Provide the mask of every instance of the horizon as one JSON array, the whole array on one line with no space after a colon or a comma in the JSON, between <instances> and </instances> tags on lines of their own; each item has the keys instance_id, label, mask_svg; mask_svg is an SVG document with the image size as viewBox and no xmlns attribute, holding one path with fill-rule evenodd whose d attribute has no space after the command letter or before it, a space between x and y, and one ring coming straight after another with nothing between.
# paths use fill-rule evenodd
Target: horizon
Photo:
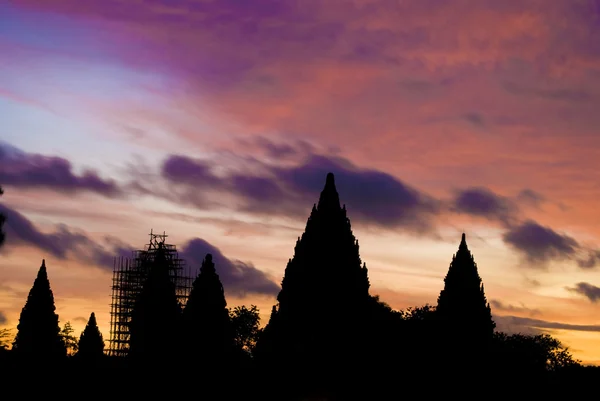
<instances>
[{"instance_id":1,"label":"horizon","mask_svg":"<svg viewBox=\"0 0 600 401\"><path fill-rule=\"evenodd\" d=\"M230 306L257 304L266 325L288 261L329 173L333 172L341 203L345 205L371 281L371 292L395 309L435 304L463 232L475 260L499 331L553 334L586 364L600 365L600 230L594 222L599 221L600 116L600 55L593 46L600 38L600 7L591 1L511 4L421 1L395 5L386 1L314 3L258 1L255 8L226 1L217 4L191 0L128 7L123 0L79 2L72 0L22 0L0 5L0 48L6 56L0 64L0 178L0 211L7 215L5 244L0 248L0 328L14 328L43 258L46 264L61 324L70 321L78 336L93 311L105 340L109 341L110 300L113 259L145 246L150 231L163 233L195 271L206 253L212 253Z\"/></svg>"}]
</instances>

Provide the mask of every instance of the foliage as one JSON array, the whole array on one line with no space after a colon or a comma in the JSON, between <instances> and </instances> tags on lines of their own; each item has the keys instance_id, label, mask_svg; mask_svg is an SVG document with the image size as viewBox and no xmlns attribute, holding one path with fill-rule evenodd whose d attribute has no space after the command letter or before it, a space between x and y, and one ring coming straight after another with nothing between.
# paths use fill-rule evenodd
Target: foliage
<instances>
[{"instance_id":1,"label":"foliage","mask_svg":"<svg viewBox=\"0 0 600 401\"><path fill-rule=\"evenodd\" d=\"M4 349L4 350L8 349L8 347L10 343L13 338L12 331L14 329L8 328L3 328L5 329L0 329L0 349Z\"/></svg>"},{"instance_id":2,"label":"foliage","mask_svg":"<svg viewBox=\"0 0 600 401\"><path fill-rule=\"evenodd\" d=\"M568 348L563 345L560 341L548 334L529 335L523 334L508 334L497 331L494 335L494 342L496 349L496 356L501 359L504 364L512 365L515 369L528 370L537 370L556 371L560 369L578 366L581 362L573 358Z\"/></svg>"},{"instance_id":3,"label":"foliage","mask_svg":"<svg viewBox=\"0 0 600 401\"><path fill-rule=\"evenodd\" d=\"M406 321L424 321L434 319L435 315L435 310L437 309L433 306L428 304L418 307L408 307L407 309L399 311L402 319Z\"/></svg>"},{"instance_id":4,"label":"foliage","mask_svg":"<svg viewBox=\"0 0 600 401\"><path fill-rule=\"evenodd\" d=\"M63 340L68 355L72 355L78 351L78 343L77 338L73 335L74 331L69 320L64 325L63 329L61 330L60 334Z\"/></svg>"},{"instance_id":5,"label":"foliage","mask_svg":"<svg viewBox=\"0 0 600 401\"><path fill-rule=\"evenodd\" d=\"M249 309L244 305L233 308L229 313L234 333L235 343L237 347L251 354L255 347L261 332L259 311L256 305L251 305Z\"/></svg>"}]
</instances>

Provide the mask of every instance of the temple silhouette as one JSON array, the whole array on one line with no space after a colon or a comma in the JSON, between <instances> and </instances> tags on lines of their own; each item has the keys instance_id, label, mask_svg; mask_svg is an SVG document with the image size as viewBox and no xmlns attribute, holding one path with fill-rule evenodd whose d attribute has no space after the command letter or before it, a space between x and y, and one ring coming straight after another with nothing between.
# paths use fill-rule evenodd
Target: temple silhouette
<instances>
[{"instance_id":1,"label":"temple silhouette","mask_svg":"<svg viewBox=\"0 0 600 401\"><path fill-rule=\"evenodd\" d=\"M133 251L131 257L116 257L114 261L111 307L110 338L108 352L110 356L127 356L130 350L132 322L136 303L141 295L151 273L161 275L165 273L174 288L175 296L180 308L185 305L191 289L192 279L189 275L189 269L184 259L179 258L176 246L166 242L167 237L166 233L158 234L151 231L149 235L150 239L144 249Z\"/></svg>"},{"instance_id":2,"label":"temple silhouette","mask_svg":"<svg viewBox=\"0 0 600 401\"><path fill-rule=\"evenodd\" d=\"M463 232L457 251L453 256L435 306L428 305L396 311L376 295L371 294L367 265L361 259L358 240L354 235L346 207L340 201L333 173L328 173L317 203L312 206L304 231L295 244L294 253L287 263L276 302L264 329L258 329L260 318L255 307L231 310L227 307L226 292L211 254L206 254L196 277L190 277L187 263L179 258L176 247L166 242L166 234L151 234L145 249L134 252L131 258L117 258L114 263L109 347L105 347L93 312L79 341L80 348L74 357L67 356L65 340L61 333L46 265L43 261L22 311L11 351L0 348L0 369L10 376L29 366L45 366L53 361L81 376L98 366L123 381L134 372L143 378L135 381L150 396L160 389L179 395L193 394L222 399L300 400L317 399L390 399L389 394L398 394L398 379L413 385L459 376L463 379L444 389L445 394L465 394L461 385L466 377L480 385L495 386L495 381L504 380L537 389L548 383L591 383L599 378L598 371L581 365L559 341L544 332L538 335L508 334L497 331L476 262ZM174 386L175 382L191 382L202 378L202 385L189 388ZM269 383L264 389L257 389L256 383L266 377ZM134 387L129 396L141 396L140 388ZM236 385L219 385L225 377ZM90 385L96 382L88 377Z\"/></svg>"},{"instance_id":3,"label":"temple silhouette","mask_svg":"<svg viewBox=\"0 0 600 401\"><path fill-rule=\"evenodd\" d=\"M346 354L345 350L356 341L360 330L360 321L364 318L370 303L367 267L360 259L358 242L352 232L345 206L341 207L333 175L329 173L318 203L314 205L303 234L297 241L293 258L287 264L281 290L277 297L278 305L274 307L265 332L270 335L263 340L271 342L267 345L261 343L259 347L268 347L270 356L279 359L278 365L303 366L312 364L318 359L325 361L342 360ZM319 376L321 371L330 369L327 362L310 368L309 374Z\"/></svg>"}]
</instances>

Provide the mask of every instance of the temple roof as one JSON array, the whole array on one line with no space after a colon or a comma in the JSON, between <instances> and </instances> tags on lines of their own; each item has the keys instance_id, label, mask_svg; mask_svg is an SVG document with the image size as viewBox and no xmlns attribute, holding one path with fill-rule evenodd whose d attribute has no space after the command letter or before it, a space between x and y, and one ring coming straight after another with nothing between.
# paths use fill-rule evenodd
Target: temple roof
<instances>
[{"instance_id":1,"label":"temple roof","mask_svg":"<svg viewBox=\"0 0 600 401\"><path fill-rule=\"evenodd\" d=\"M327 174L325 186L321 193L318 205L318 210L334 208L340 209L340 204L339 195L336 188L334 174L330 172Z\"/></svg>"},{"instance_id":2,"label":"temple roof","mask_svg":"<svg viewBox=\"0 0 600 401\"><path fill-rule=\"evenodd\" d=\"M464 250L468 251L468 249L466 241L466 237L465 233L462 233L462 236L461 241L459 245L459 252L460 250Z\"/></svg>"}]
</instances>

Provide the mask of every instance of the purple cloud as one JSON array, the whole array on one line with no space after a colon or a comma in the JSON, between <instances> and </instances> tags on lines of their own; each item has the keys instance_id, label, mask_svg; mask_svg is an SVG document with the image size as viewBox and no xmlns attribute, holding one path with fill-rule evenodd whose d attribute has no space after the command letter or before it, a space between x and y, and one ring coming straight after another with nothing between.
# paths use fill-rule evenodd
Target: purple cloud
<instances>
[{"instance_id":1,"label":"purple cloud","mask_svg":"<svg viewBox=\"0 0 600 401\"><path fill-rule=\"evenodd\" d=\"M517 196L517 201L536 207L538 207L547 200L543 195L536 192L530 189L523 189Z\"/></svg>"},{"instance_id":2,"label":"purple cloud","mask_svg":"<svg viewBox=\"0 0 600 401\"><path fill-rule=\"evenodd\" d=\"M549 330L566 330L590 332L600 332L600 325L578 325L556 322L547 321L538 319L524 317L510 316L501 316L493 315L494 320L497 324L497 330L509 333L538 334L540 331Z\"/></svg>"},{"instance_id":3,"label":"purple cloud","mask_svg":"<svg viewBox=\"0 0 600 401\"><path fill-rule=\"evenodd\" d=\"M195 272L194 277L198 272L202 261L208 253L212 254L216 269L226 292L238 296L245 296L249 293L267 295L276 295L280 289L279 285L274 282L263 272L259 270L250 263L230 259L224 256L220 250L203 239L195 238L187 242L179 253L181 258L186 259L188 264L194 268Z\"/></svg>"},{"instance_id":4,"label":"purple cloud","mask_svg":"<svg viewBox=\"0 0 600 401\"><path fill-rule=\"evenodd\" d=\"M563 260L573 258L580 249L579 243L571 237L566 235L560 234L548 227L543 226L532 220L528 220L523 223L508 230L503 236L503 241L522 254L531 265L536 267L545 266L546 263L552 260Z\"/></svg>"},{"instance_id":5,"label":"purple cloud","mask_svg":"<svg viewBox=\"0 0 600 401\"><path fill-rule=\"evenodd\" d=\"M58 224L54 232L44 233L37 229L29 219L20 213L0 203L0 212L6 216L6 250L12 245L26 244L37 248L59 259L65 259L71 256L83 261L89 262L106 269L112 269L114 257L119 255L130 256L132 248L111 237L107 237L105 246L89 238L85 233L76 231L62 224Z\"/></svg>"},{"instance_id":6,"label":"purple cloud","mask_svg":"<svg viewBox=\"0 0 600 401\"><path fill-rule=\"evenodd\" d=\"M524 305L518 306L510 304L506 304L498 300L490 300L490 304L494 311L498 311L514 313L524 313L533 316L540 315L541 311L537 309L533 309L525 307Z\"/></svg>"},{"instance_id":7,"label":"purple cloud","mask_svg":"<svg viewBox=\"0 0 600 401\"><path fill-rule=\"evenodd\" d=\"M196 159L192 159L185 156L173 155L164 160L161 171L162 176L172 182L182 184L195 185L200 187L211 186L220 186L221 182L214 174L208 161L204 161Z\"/></svg>"},{"instance_id":8,"label":"purple cloud","mask_svg":"<svg viewBox=\"0 0 600 401\"><path fill-rule=\"evenodd\" d=\"M399 226L418 232L427 232L433 229L431 218L439 211L438 204L435 200L404 183L391 175L380 171L369 169L360 169L345 159L313 155L300 165L292 168L274 168L273 170L280 182L298 194L305 194L315 201L324 184L325 177L329 171L334 173L337 188L343 203L347 205L351 215L360 220L388 227Z\"/></svg>"},{"instance_id":9,"label":"purple cloud","mask_svg":"<svg viewBox=\"0 0 600 401\"><path fill-rule=\"evenodd\" d=\"M497 220L506 223L516 214L518 210L517 206L514 202L507 198L500 196L485 188L469 188L457 192L452 206L455 211L459 213L463 213L475 216L484 217L488 219Z\"/></svg>"},{"instance_id":10,"label":"purple cloud","mask_svg":"<svg viewBox=\"0 0 600 401\"><path fill-rule=\"evenodd\" d=\"M600 300L600 287L595 286L591 284L584 282L580 282L575 285L575 287L567 287L567 290L577 293L584 296L588 299L593 303L595 303Z\"/></svg>"},{"instance_id":11,"label":"purple cloud","mask_svg":"<svg viewBox=\"0 0 600 401\"><path fill-rule=\"evenodd\" d=\"M76 175L73 171L73 167L69 161L63 158L27 153L6 144L0 144L0 182L4 185L25 188L49 188L54 190L72 193L78 191L91 191L109 197L118 196L121 192L115 181L100 178L96 172L89 170L84 171L81 175Z\"/></svg>"},{"instance_id":12,"label":"purple cloud","mask_svg":"<svg viewBox=\"0 0 600 401\"><path fill-rule=\"evenodd\" d=\"M162 176L173 184L187 185L192 194L182 196L182 200L196 202L194 206L205 206L204 200L191 195L208 190L222 191L233 194L242 200L240 210L257 213L282 214L296 216L306 215L322 190L327 173L331 172L335 174L337 187L343 201L348 207L352 216L358 220L387 227L402 227L417 232L430 232L433 228L432 217L439 212L438 202L390 175L376 170L361 169L344 159L312 154L296 167L264 165L265 174L260 175L251 173L216 176L209 167L209 163L177 155L170 156L163 165Z\"/></svg>"},{"instance_id":13,"label":"purple cloud","mask_svg":"<svg viewBox=\"0 0 600 401\"><path fill-rule=\"evenodd\" d=\"M2 311L0 311L0 325L3 325L7 323L8 321L8 320L4 312Z\"/></svg>"},{"instance_id":14,"label":"purple cloud","mask_svg":"<svg viewBox=\"0 0 600 401\"><path fill-rule=\"evenodd\" d=\"M134 248L115 237L107 236L102 243L97 242L87 236L82 232L78 232L63 225L58 225L55 231L51 233L44 233L38 230L32 222L24 216L0 203L0 212L7 216L7 247L3 250L9 250L11 244L17 245L22 244L33 246L59 259L65 259L70 256L82 261L87 262L108 270L112 270L115 257L131 257ZM239 296L244 296L250 293L257 294L276 295L280 287L263 272L259 270L250 263L230 259L224 256L219 249L200 238L194 238L186 243L180 252L180 256L188 261L188 265L194 267L196 275L203 259L207 253L211 253L224 286L229 293Z\"/></svg>"}]
</instances>

